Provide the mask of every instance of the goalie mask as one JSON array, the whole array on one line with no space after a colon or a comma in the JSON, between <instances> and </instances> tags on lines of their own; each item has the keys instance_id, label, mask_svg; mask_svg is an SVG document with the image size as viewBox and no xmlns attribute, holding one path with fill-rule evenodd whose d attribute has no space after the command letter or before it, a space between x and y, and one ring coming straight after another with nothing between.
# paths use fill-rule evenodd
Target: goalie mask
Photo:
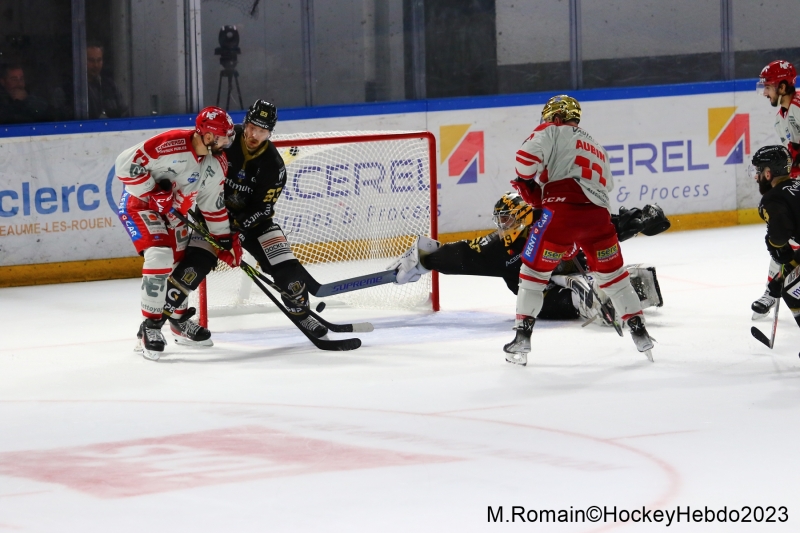
<instances>
[{"instance_id":1,"label":"goalie mask","mask_svg":"<svg viewBox=\"0 0 800 533\"><path fill-rule=\"evenodd\" d=\"M510 236L512 241L528 226L533 223L533 210L531 206L526 203L518 193L514 192L507 192L496 202L493 212L493 222L499 231L500 235L505 238Z\"/></svg>"},{"instance_id":2,"label":"goalie mask","mask_svg":"<svg viewBox=\"0 0 800 533\"><path fill-rule=\"evenodd\" d=\"M541 119L541 123L549 122L553 122L553 118L558 115L561 116L563 121L575 120L579 122L581 118L581 107L577 100L567 95L559 95L551 98L545 105L542 111Z\"/></svg>"}]
</instances>

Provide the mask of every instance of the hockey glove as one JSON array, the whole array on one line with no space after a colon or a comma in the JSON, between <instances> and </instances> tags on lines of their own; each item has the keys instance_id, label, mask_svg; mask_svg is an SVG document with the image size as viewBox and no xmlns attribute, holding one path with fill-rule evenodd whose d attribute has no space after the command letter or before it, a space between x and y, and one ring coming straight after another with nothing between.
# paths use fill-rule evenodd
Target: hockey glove
<instances>
[{"instance_id":1,"label":"hockey glove","mask_svg":"<svg viewBox=\"0 0 800 533\"><path fill-rule=\"evenodd\" d=\"M224 249L219 251L218 255L218 259L226 263L232 268L238 267L240 265L242 257L242 248L238 233L218 238L217 240Z\"/></svg>"},{"instance_id":2,"label":"hockey glove","mask_svg":"<svg viewBox=\"0 0 800 533\"><path fill-rule=\"evenodd\" d=\"M522 197L524 201L534 208L541 206L541 188L533 179L527 180L517 178L509 182L512 186Z\"/></svg>"},{"instance_id":3,"label":"hockey glove","mask_svg":"<svg viewBox=\"0 0 800 533\"><path fill-rule=\"evenodd\" d=\"M773 260L780 264L790 264L794 259L794 252L791 246L787 243L782 246L778 247L771 243L768 236L765 238L768 250Z\"/></svg>"},{"instance_id":4,"label":"hockey glove","mask_svg":"<svg viewBox=\"0 0 800 533\"><path fill-rule=\"evenodd\" d=\"M431 271L420 263L421 258L437 250L441 246L439 242L424 236L419 236L411 247L396 261L387 267L388 270L397 269L395 284L402 284L419 281L421 276Z\"/></svg>"},{"instance_id":5,"label":"hockey glove","mask_svg":"<svg viewBox=\"0 0 800 533\"><path fill-rule=\"evenodd\" d=\"M174 193L170 190L154 189L148 197L148 201L150 209L157 212L162 215L168 213L172 208L174 200Z\"/></svg>"}]
</instances>

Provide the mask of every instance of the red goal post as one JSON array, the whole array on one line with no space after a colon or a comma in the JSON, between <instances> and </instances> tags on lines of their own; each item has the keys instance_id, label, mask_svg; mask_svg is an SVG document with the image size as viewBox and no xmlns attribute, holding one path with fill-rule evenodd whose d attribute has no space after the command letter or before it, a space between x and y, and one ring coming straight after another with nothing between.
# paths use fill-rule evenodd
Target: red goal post
<instances>
[{"instance_id":1,"label":"red goal post","mask_svg":"<svg viewBox=\"0 0 800 533\"><path fill-rule=\"evenodd\" d=\"M271 140L286 162L287 180L276 206L275 220L283 229L295 255L317 281L323 284L383 270L409 247L418 234L438 239L438 221L436 139L429 131L381 132L353 132L303 133L275 135ZM198 307L201 324L207 325L209 315L221 315L251 312L274 307L240 269L231 270L221 262L201 285L190 303ZM439 290L438 273L434 272L417 282L403 285L387 284L323 299L358 307L439 309ZM245 259L255 266L255 261L246 254Z\"/></svg>"}]
</instances>

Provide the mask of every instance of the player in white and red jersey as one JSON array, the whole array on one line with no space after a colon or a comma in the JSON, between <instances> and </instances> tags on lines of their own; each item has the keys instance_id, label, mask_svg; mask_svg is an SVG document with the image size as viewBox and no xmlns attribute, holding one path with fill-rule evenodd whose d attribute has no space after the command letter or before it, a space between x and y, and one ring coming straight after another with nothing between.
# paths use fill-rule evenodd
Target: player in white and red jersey
<instances>
[{"instance_id":1,"label":"player in white and red jersey","mask_svg":"<svg viewBox=\"0 0 800 533\"><path fill-rule=\"evenodd\" d=\"M762 69L757 86L757 93L766 97L772 106L778 109L775 117L774 128L783 145L789 150L792 160L791 177L796 180L800 175L800 96L795 89L797 73L793 64L784 60L777 60L770 63ZM770 283L780 270L780 265L771 259L768 273L767 288L762 296L750 305L753 312L753 320L766 317L776 303L776 297L770 294ZM793 248L797 249L797 245L793 244Z\"/></svg>"},{"instance_id":2,"label":"player in white and red jersey","mask_svg":"<svg viewBox=\"0 0 800 533\"><path fill-rule=\"evenodd\" d=\"M192 315L182 309L164 308L167 290L194 290L191 273L198 263L217 262L216 254L207 246L193 246L187 251L190 238L187 228L170 212L174 209L185 215L195 205L203 215L210 232L233 251L221 252L219 258L235 266L241 257L241 248L237 248L238 240L232 238L223 196L223 187L227 165L223 150L233 139L233 122L224 110L209 106L199 113L194 130L171 130L157 135L122 152L116 159L116 176L125 185L119 205L119 215L138 253L144 257L141 293L141 311L144 317L137 336L140 340L139 348L147 359L158 360L166 344L160 329L168 318L172 327L186 334L199 344L210 345L210 334L188 319ZM175 279L170 277L176 264Z\"/></svg>"},{"instance_id":3,"label":"player in white and red jersey","mask_svg":"<svg viewBox=\"0 0 800 533\"><path fill-rule=\"evenodd\" d=\"M590 135L578 126L581 116L581 107L575 99L563 94L550 99L544 106L541 123L516 153L516 174L523 183L537 182L542 188L542 215L532 227L521 257L522 262L516 308L515 339L504 346L507 362L525 365L530 348L530 338L535 319L543 306L543 293L556 266L576 246L582 249L599 285L610 298L622 322L628 326L638 351L646 353L649 359L653 343L645 328L641 305L625 269L617 235L610 217L609 192L614 188L607 153Z\"/></svg>"}]
</instances>

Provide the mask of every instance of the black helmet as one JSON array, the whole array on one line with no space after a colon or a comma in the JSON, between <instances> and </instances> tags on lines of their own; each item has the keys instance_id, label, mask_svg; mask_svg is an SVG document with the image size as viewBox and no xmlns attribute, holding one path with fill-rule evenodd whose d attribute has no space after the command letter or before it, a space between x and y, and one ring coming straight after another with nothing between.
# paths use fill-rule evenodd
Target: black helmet
<instances>
[{"instance_id":1,"label":"black helmet","mask_svg":"<svg viewBox=\"0 0 800 533\"><path fill-rule=\"evenodd\" d=\"M784 145L772 145L763 147L756 151L752 158L752 164L755 169L760 172L766 168L770 168L773 177L778 177L785 176L790 174L792 161L789 150Z\"/></svg>"},{"instance_id":2,"label":"black helmet","mask_svg":"<svg viewBox=\"0 0 800 533\"><path fill-rule=\"evenodd\" d=\"M251 123L259 127L272 131L277 121L277 109L275 105L265 100L259 99L254 102L249 108L244 121L246 123Z\"/></svg>"}]
</instances>

